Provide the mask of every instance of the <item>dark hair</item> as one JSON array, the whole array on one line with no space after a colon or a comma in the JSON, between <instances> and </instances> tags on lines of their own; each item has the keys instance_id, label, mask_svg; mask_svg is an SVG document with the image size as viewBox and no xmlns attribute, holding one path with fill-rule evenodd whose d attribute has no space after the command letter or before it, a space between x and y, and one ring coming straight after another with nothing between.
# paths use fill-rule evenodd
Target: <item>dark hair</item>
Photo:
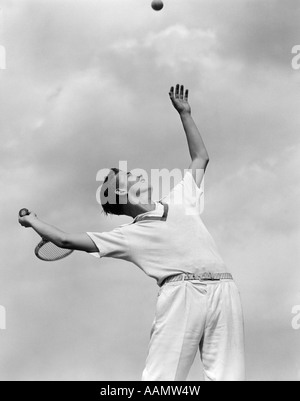
<instances>
[{"instance_id":1,"label":"dark hair","mask_svg":"<svg viewBox=\"0 0 300 401\"><path fill-rule=\"evenodd\" d=\"M118 168L111 168L109 173L106 177L102 186L100 194L101 203L103 211L106 215L110 214L115 215L124 215L124 204L120 204L119 195L116 194L115 191L118 187L118 179L117 177L120 171ZM108 180L112 172L114 173L116 185L112 189L111 184L108 184ZM127 197L128 200L128 194Z\"/></svg>"}]
</instances>

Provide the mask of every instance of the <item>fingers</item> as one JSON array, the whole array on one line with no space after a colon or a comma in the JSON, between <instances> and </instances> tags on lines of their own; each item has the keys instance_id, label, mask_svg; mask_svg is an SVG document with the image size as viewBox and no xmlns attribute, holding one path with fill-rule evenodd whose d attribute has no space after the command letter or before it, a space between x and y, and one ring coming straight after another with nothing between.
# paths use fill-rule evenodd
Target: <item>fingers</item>
<instances>
[{"instance_id":1,"label":"fingers","mask_svg":"<svg viewBox=\"0 0 300 401\"><path fill-rule=\"evenodd\" d=\"M174 99L174 88L173 86L170 88L169 95L172 100Z\"/></svg>"},{"instance_id":2,"label":"fingers","mask_svg":"<svg viewBox=\"0 0 300 401\"><path fill-rule=\"evenodd\" d=\"M175 92L173 86L170 88L169 95L172 100L176 99L177 100L181 100L188 101L189 90L188 89L184 90L184 85L181 85L177 84L175 88Z\"/></svg>"},{"instance_id":3,"label":"fingers","mask_svg":"<svg viewBox=\"0 0 300 401\"><path fill-rule=\"evenodd\" d=\"M178 99L183 100L184 86L182 85L177 84L176 87L175 94L175 98Z\"/></svg>"},{"instance_id":4,"label":"fingers","mask_svg":"<svg viewBox=\"0 0 300 401\"><path fill-rule=\"evenodd\" d=\"M189 90L188 89L185 91L185 95L184 100L187 101L188 101Z\"/></svg>"},{"instance_id":5,"label":"fingers","mask_svg":"<svg viewBox=\"0 0 300 401\"><path fill-rule=\"evenodd\" d=\"M19 224L24 227L26 223L25 224L26 220L24 217L26 216L22 217L19 216L18 219Z\"/></svg>"},{"instance_id":6,"label":"fingers","mask_svg":"<svg viewBox=\"0 0 300 401\"><path fill-rule=\"evenodd\" d=\"M180 99L183 100L184 98L184 87L185 86L181 85L180 90Z\"/></svg>"}]
</instances>

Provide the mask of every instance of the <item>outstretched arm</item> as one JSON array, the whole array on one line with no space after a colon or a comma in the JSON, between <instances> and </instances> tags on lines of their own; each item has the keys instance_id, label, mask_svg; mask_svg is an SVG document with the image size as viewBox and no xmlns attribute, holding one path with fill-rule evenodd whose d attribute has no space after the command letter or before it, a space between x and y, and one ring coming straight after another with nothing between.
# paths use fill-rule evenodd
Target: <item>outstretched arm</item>
<instances>
[{"instance_id":1,"label":"outstretched arm","mask_svg":"<svg viewBox=\"0 0 300 401\"><path fill-rule=\"evenodd\" d=\"M191 156L192 162L189 168L191 170L197 185L200 186L203 178L203 174L206 168L209 161L209 156L200 133L192 117L191 112L191 108L188 101L188 97L189 91L184 89L184 86L177 84L174 91L174 87L171 87L169 94L171 100L173 105L178 112L180 116L187 139L189 150Z\"/></svg>"},{"instance_id":2,"label":"outstretched arm","mask_svg":"<svg viewBox=\"0 0 300 401\"><path fill-rule=\"evenodd\" d=\"M74 234L67 233L38 219L37 215L31 211L30 214L23 217L19 217L19 223L24 227L28 228L32 228L43 238L53 243L59 247L63 248L83 251L90 252L99 252L96 246L86 233Z\"/></svg>"}]
</instances>

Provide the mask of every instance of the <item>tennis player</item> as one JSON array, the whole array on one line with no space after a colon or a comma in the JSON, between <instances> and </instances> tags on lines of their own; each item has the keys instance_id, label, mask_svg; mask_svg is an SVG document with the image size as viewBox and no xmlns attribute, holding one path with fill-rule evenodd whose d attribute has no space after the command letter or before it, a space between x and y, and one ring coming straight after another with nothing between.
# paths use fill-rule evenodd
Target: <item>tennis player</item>
<instances>
[{"instance_id":1,"label":"tennis player","mask_svg":"<svg viewBox=\"0 0 300 401\"><path fill-rule=\"evenodd\" d=\"M106 214L125 215L133 218L132 222L120 226L109 232L74 234L68 234L39 220L32 211L28 216L19 218L20 225L31 227L40 235L62 248L85 251L97 257L109 257L123 259L135 264L149 276L157 280L159 288L156 311L151 333L151 337L146 364L142 377L143 381L178 381L186 379L198 349L203 363L205 381L241 381L245 379L244 364L244 339L243 318L239 292L233 279L218 251L214 241L203 223L200 215L203 208L203 178L209 159L203 140L191 114L191 108L188 101L188 92L181 84L170 88L169 95L172 103L179 114L187 139L191 159L191 163L182 180L167 196L158 201L152 200L152 186L141 177L116 169L111 169L102 187L101 194L102 207Z\"/></svg>"}]
</instances>

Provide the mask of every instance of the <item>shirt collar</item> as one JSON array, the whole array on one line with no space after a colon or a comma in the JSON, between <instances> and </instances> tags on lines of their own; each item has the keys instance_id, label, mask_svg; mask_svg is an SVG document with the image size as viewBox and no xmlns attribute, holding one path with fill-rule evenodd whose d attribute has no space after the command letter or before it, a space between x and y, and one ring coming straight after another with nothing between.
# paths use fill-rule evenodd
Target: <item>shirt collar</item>
<instances>
[{"instance_id":1,"label":"shirt collar","mask_svg":"<svg viewBox=\"0 0 300 401\"><path fill-rule=\"evenodd\" d=\"M164 213L164 209L163 205L159 202L155 201L155 208L154 210L143 213L140 214L135 217L132 223L134 223L138 221L147 216L148 217L153 216L157 216L162 217L163 213Z\"/></svg>"}]
</instances>

